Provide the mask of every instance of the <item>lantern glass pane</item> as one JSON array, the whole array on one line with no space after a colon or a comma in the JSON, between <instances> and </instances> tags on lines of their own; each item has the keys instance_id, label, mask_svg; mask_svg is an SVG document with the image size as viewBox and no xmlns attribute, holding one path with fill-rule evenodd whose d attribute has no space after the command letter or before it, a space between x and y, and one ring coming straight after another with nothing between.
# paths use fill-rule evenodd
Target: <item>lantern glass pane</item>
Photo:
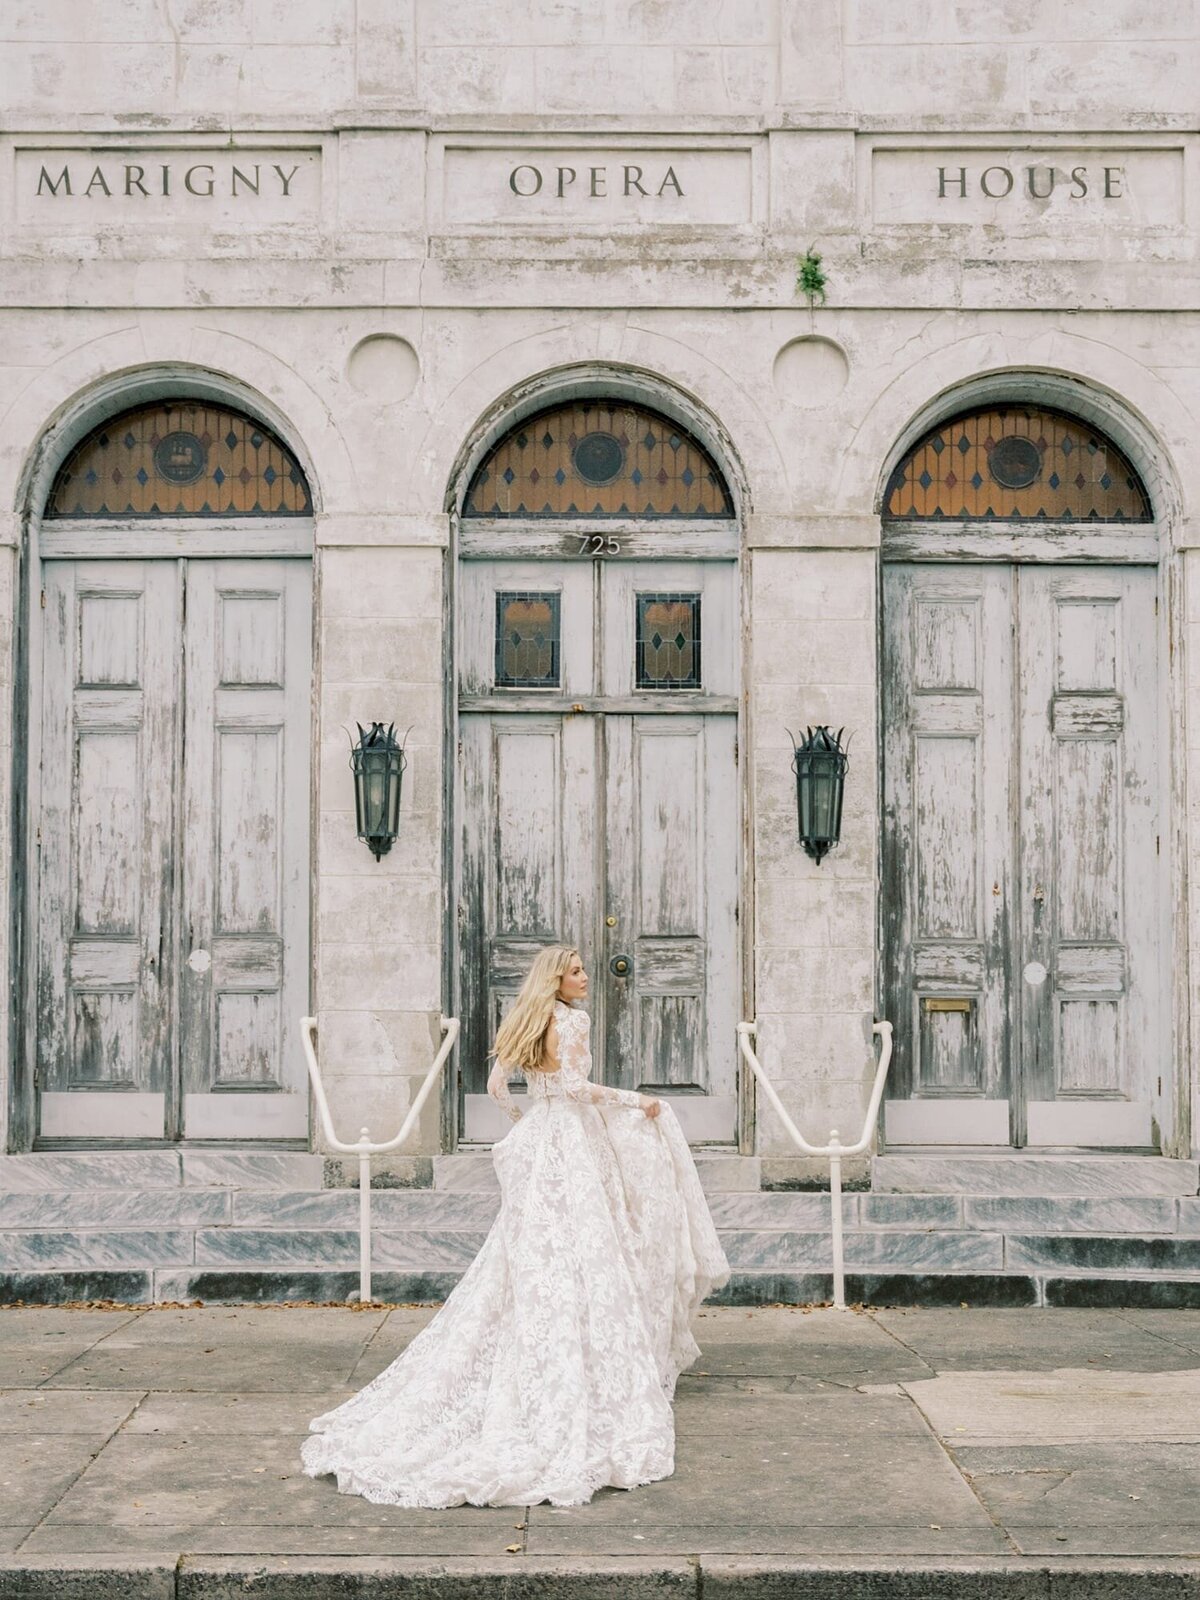
<instances>
[{"instance_id":1,"label":"lantern glass pane","mask_svg":"<svg viewBox=\"0 0 1200 1600\"><path fill-rule=\"evenodd\" d=\"M822 763L823 769L814 773L810 788L812 813L810 835L815 838L824 839L832 837L832 828L836 799L834 782L826 764Z\"/></svg>"}]
</instances>

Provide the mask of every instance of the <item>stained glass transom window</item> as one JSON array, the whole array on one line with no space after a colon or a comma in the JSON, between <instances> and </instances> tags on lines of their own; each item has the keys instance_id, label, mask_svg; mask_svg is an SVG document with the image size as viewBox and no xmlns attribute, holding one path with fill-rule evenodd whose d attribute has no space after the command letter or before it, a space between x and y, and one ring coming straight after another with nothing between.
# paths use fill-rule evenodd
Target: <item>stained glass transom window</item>
<instances>
[{"instance_id":1,"label":"stained glass transom window","mask_svg":"<svg viewBox=\"0 0 1200 1600\"><path fill-rule=\"evenodd\" d=\"M504 592L496 595L495 683L498 687L555 688L560 686L560 597L558 593L524 593Z\"/></svg>"},{"instance_id":2,"label":"stained glass transom window","mask_svg":"<svg viewBox=\"0 0 1200 1600\"><path fill-rule=\"evenodd\" d=\"M885 500L885 515L891 518L1008 521L1047 520L1102 522L1150 521L1150 500L1133 466L1111 442L1087 422L1059 412L1019 406L999 406L967 413L938 426L925 436L894 471Z\"/></svg>"},{"instance_id":3,"label":"stained glass transom window","mask_svg":"<svg viewBox=\"0 0 1200 1600\"><path fill-rule=\"evenodd\" d=\"M293 457L270 431L253 419L232 410L198 401L169 401L146 406L118 415L86 438L61 468L51 494L46 516L64 518L195 516L200 517L311 515L312 503L306 479Z\"/></svg>"},{"instance_id":4,"label":"stained glass transom window","mask_svg":"<svg viewBox=\"0 0 1200 1600\"><path fill-rule=\"evenodd\" d=\"M474 475L466 498L464 516L498 518L587 517L730 518L735 512L723 475L699 442L670 418L618 400L583 400L549 410L524 421L493 449Z\"/></svg>"},{"instance_id":5,"label":"stained glass transom window","mask_svg":"<svg viewBox=\"0 0 1200 1600\"><path fill-rule=\"evenodd\" d=\"M681 689L702 687L701 668L701 596L697 593L644 593L636 595L636 680L638 688Z\"/></svg>"}]
</instances>

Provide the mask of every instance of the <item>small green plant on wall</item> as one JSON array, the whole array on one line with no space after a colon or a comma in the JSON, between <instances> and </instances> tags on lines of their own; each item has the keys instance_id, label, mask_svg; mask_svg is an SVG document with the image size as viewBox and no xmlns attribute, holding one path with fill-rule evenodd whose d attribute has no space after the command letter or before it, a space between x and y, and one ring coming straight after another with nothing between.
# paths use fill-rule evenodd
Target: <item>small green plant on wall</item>
<instances>
[{"instance_id":1,"label":"small green plant on wall","mask_svg":"<svg viewBox=\"0 0 1200 1600\"><path fill-rule=\"evenodd\" d=\"M827 281L820 254L810 246L803 257L798 259L796 285L797 291L807 299L810 310L817 305L825 305L827 289Z\"/></svg>"}]
</instances>

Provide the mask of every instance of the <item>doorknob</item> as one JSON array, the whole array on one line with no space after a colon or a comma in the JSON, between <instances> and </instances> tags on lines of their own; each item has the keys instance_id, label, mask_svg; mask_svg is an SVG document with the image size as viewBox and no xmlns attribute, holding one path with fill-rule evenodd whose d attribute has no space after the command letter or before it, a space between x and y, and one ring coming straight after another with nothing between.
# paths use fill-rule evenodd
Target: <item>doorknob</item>
<instances>
[{"instance_id":1,"label":"doorknob","mask_svg":"<svg viewBox=\"0 0 1200 1600\"><path fill-rule=\"evenodd\" d=\"M610 962L610 971L615 975L622 978L627 977L631 971L632 963L630 959L622 954L612 958Z\"/></svg>"}]
</instances>

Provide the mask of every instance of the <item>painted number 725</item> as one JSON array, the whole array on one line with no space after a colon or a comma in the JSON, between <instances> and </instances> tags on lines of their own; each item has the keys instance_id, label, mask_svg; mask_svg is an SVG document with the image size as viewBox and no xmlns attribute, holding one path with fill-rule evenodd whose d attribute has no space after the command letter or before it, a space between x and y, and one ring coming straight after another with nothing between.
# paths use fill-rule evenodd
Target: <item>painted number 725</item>
<instances>
[{"instance_id":1,"label":"painted number 725","mask_svg":"<svg viewBox=\"0 0 1200 1600\"><path fill-rule=\"evenodd\" d=\"M616 538L599 534L591 534L580 537L578 555L620 555L621 547L620 542Z\"/></svg>"}]
</instances>

